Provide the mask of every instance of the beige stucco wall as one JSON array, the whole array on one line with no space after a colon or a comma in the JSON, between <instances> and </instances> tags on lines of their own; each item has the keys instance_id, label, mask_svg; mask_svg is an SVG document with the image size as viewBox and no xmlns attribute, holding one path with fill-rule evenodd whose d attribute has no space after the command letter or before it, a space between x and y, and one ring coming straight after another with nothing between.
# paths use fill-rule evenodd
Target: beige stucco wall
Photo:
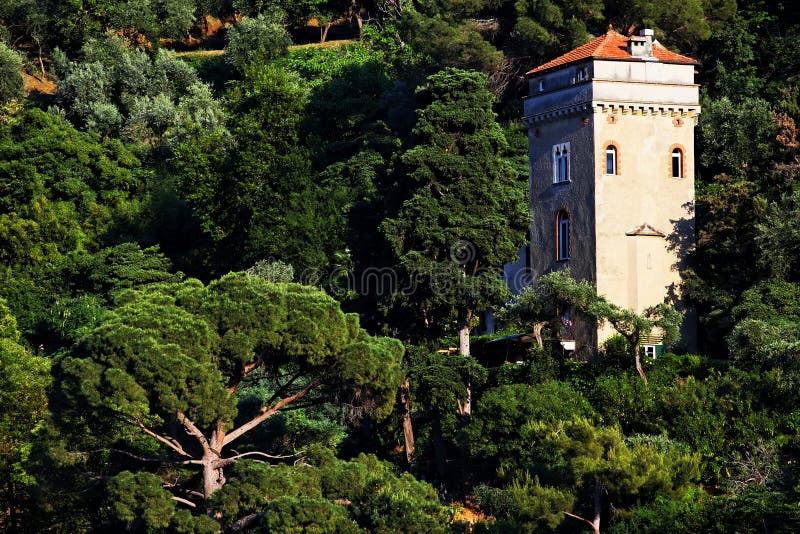
<instances>
[{"instance_id":1,"label":"beige stucco wall","mask_svg":"<svg viewBox=\"0 0 800 534\"><path fill-rule=\"evenodd\" d=\"M529 129L530 203L532 217L530 263L534 278L549 271L568 267L576 278L589 280L612 302L639 312L668 298L679 297L680 268L694 240L694 128L699 110L698 89L693 80L694 66L653 62L593 61L588 66L590 81L575 83L573 72L588 65L569 66L531 81L532 96L525 101L525 121ZM555 262L555 215L560 208L569 210L571 218L570 260ZM552 184L552 146L563 142L570 142L571 182L564 184ZM618 146L618 175L605 175L605 151L608 141ZM581 352L612 334L608 327L597 332L575 331L583 345ZM684 149L684 178L671 178L671 150L677 145ZM692 349L697 337L691 312L683 329L684 344ZM661 236L625 235L645 224L665 235ZM537 92L539 78L545 81L545 91Z\"/></svg>"},{"instance_id":2,"label":"beige stucco wall","mask_svg":"<svg viewBox=\"0 0 800 534\"><path fill-rule=\"evenodd\" d=\"M614 110L598 111L594 123L596 144L595 208L596 212L597 272L597 290L617 304L640 311L663 300L671 284L679 284L677 250L671 250L671 245L686 241L677 238L688 232L694 233L692 204L694 196L693 142L694 118L685 117L682 126L675 126L673 117L668 114L632 114ZM605 149L610 140L619 146L619 170L617 175L605 175ZM684 148L684 179L671 178L672 147L677 144ZM667 237L625 235L644 224L648 224ZM607 121L614 116L614 122Z\"/></svg>"}]
</instances>

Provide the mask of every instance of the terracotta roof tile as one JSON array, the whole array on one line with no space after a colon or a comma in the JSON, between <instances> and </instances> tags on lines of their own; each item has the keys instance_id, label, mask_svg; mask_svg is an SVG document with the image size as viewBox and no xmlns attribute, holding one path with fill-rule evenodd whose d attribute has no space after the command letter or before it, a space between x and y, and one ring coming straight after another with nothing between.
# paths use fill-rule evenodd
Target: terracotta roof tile
<instances>
[{"instance_id":1,"label":"terracotta roof tile","mask_svg":"<svg viewBox=\"0 0 800 534\"><path fill-rule=\"evenodd\" d=\"M534 74L574 63L591 58L600 59L636 59L628 51L628 44L629 38L609 29L608 32L569 52L531 70L526 73L529 75ZM697 64L697 60L669 51L657 42L653 42L653 55L657 60L672 63Z\"/></svg>"}]
</instances>

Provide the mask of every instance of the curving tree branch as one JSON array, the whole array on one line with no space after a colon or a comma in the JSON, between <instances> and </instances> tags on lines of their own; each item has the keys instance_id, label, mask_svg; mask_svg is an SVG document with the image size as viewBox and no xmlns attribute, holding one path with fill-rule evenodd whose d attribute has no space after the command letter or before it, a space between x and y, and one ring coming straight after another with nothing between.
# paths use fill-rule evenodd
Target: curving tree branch
<instances>
[{"instance_id":1,"label":"curving tree branch","mask_svg":"<svg viewBox=\"0 0 800 534\"><path fill-rule=\"evenodd\" d=\"M267 409L267 406L262 407L262 413L228 434L224 439L222 446L225 446L257 426L262 422L266 420L278 412L283 407L304 397L313 389L320 384L320 380L314 380L307 386L298 392L277 402Z\"/></svg>"}]
</instances>

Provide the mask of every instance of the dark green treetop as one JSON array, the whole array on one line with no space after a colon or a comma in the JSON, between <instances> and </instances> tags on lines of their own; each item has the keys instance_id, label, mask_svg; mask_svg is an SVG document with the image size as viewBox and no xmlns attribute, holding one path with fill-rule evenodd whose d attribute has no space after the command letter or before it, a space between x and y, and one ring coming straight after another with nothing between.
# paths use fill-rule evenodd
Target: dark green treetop
<instances>
[{"instance_id":1,"label":"dark green treetop","mask_svg":"<svg viewBox=\"0 0 800 534\"><path fill-rule=\"evenodd\" d=\"M401 377L402 344L392 339L371 337L359 327L357 316L343 314L337 302L316 288L294 284L273 283L243 274L230 274L205 286L197 280L157 284L120 293L117 307L57 365L57 421L65 435L79 435L84 447L120 447L133 452L160 451L163 462L202 468L201 494L207 499L226 482L222 471L243 456L262 454L258 452L226 454L225 449L281 410L334 398L362 408L380 418L389 412ZM259 406L241 411L237 405L242 391L258 383L269 383Z\"/></svg>"},{"instance_id":2,"label":"dark green treetop","mask_svg":"<svg viewBox=\"0 0 800 534\"><path fill-rule=\"evenodd\" d=\"M308 95L297 76L272 64L253 64L246 65L243 80L231 85L227 100L234 118L231 123L232 143L217 133L201 133L176 147L175 163L179 171L179 190L197 215L205 231L219 244L229 268L242 267L270 257L289 263L299 269L325 267L341 243L339 232L342 217L322 188L314 182L309 153L301 142L299 128Z\"/></svg>"},{"instance_id":3,"label":"dark green treetop","mask_svg":"<svg viewBox=\"0 0 800 534\"><path fill-rule=\"evenodd\" d=\"M420 310L416 316L438 331L448 331L456 321L459 328L469 330L477 313L490 306L500 304L507 298L508 290L499 277L504 263L514 260L518 249L524 242L528 219L525 198L525 184L503 157L507 142L492 110L493 97L486 89L486 77L480 73L453 69L447 69L430 77L428 85L420 90L419 118L413 132L416 138L415 146L402 155L409 193L397 216L384 221L382 228L399 260L399 266L409 277L415 276L418 283L412 294L397 297Z\"/></svg>"}]
</instances>

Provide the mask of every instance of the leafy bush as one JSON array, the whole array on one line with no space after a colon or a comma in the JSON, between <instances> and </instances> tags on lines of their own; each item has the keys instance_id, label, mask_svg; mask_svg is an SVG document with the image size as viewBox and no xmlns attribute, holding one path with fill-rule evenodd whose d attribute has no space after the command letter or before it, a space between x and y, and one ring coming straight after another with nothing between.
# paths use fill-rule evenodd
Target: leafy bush
<instances>
[{"instance_id":1,"label":"leafy bush","mask_svg":"<svg viewBox=\"0 0 800 534\"><path fill-rule=\"evenodd\" d=\"M265 512L260 525L270 532L296 532L299 528L312 526L325 532L421 532L445 533L449 522L445 508L439 502L437 494L429 484L418 481L408 474L397 475L390 465L372 456L362 454L350 461L339 460L328 449L314 448L302 464L273 466L251 462L238 462L231 472L231 480L213 496L213 508L227 522L251 513Z\"/></svg>"},{"instance_id":2,"label":"leafy bush","mask_svg":"<svg viewBox=\"0 0 800 534\"><path fill-rule=\"evenodd\" d=\"M487 390L477 403L466 431L470 451L475 458L499 467L518 467L537 460L539 452L533 444L530 433L530 425L541 421L552 422L594 416L594 411L586 399L563 382L552 381L532 386L521 384L501 386Z\"/></svg>"},{"instance_id":3,"label":"leafy bush","mask_svg":"<svg viewBox=\"0 0 800 534\"><path fill-rule=\"evenodd\" d=\"M210 88L200 81L195 70L175 56L162 50L152 58L143 50L126 47L121 39L109 37L104 40L88 42L82 49L82 60L73 62L57 50L54 55L54 72L58 80L57 98L63 114L79 126L106 136L120 134L130 140L170 149L199 130L224 134L224 117L221 105L213 96Z\"/></svg>"},{"instance_id":4,"label":"leafy bush","mask_svg":"<svg viewBox=\"0 0 800 534\"><path fill-rule=\"evenodd\" d=\"M590 399L606 422L620 425L625 433L660 433L664 428L659 414L660 408L657 388L644 383L638 376L631 373L614 374L598 377L590 393Z\"/></svg>"},{"instance_id":5,"label":"leafy bush","mask_svg":"<svg viewBox=\"0 0 800 534\"><path fill-rule=\"evenodd\" d=\"M23 92L24 82L22 74L22 57L16 52L0 41L0 105L23 96Z\"/></svg>"},{"instance_id":6,"label":"leafy bush","mask_svg":"<svg viewBox=\"0 0 800 534\"><path fill-rule=\"evenodd\" d=\"M241 71L245 64L256 62L264 62L286 55L291 39L285 27L285 15L279 10L274 10L269 12L260 14L253 18L245 17L235 26L228 31L228 42L225 49L225 56L227 61Z\"/></svg>"},{"instance_id":7,"label":"leafy bush","mask_svg":"<svg viewBox=\"0 0 800 534\"><path fill-rule=\"evenodd\" d=\"M527 476L516 477L509 486L503 489L480 485L475 490L476 498L482 509L499 520L499 524L489 524L482 527L490 532L516 532L530 533L546 531L554 529L561 523L564 517L562 511L571 509L575 500L573 495L555 488L541 487L538 478Z\"/></svg>"}]
</instances>

